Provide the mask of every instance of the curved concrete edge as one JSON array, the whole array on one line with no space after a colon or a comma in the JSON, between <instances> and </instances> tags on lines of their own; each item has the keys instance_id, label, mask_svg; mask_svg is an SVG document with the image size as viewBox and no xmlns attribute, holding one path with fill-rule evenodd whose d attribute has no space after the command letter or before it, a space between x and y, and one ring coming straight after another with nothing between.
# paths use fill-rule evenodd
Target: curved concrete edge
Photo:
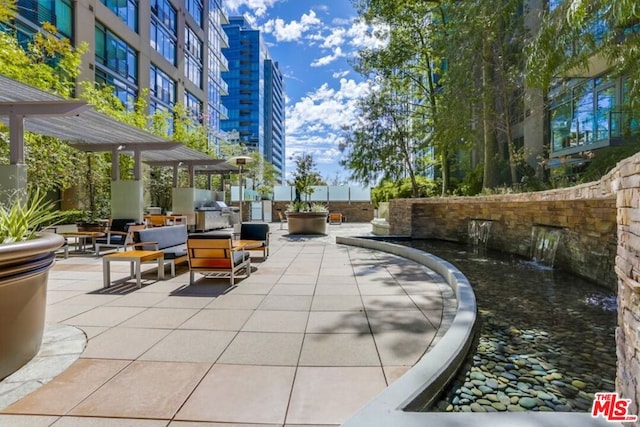
<instances>
[{"instance_id":1,"label":"curved concrete edge","mask_svg":"<svg viewBox=\"0 0 640 427\"><path fill-rule=\"evenodd\" d=\"M458 309L454 320L442 339L407 372L388 387L342 425L348 427L386 427L390 426L405 427L450 427L454 426L501 427L519 426L524 427L572 427L576 426L595 427L622 427L621 423L609 422L602 417L594 418L588 413L555 413L531 412L513 413L509 412L493 413L405 412L419 396L427 402L435 398L437 393L455 374L466 355L472 340L477 310L475 296L468 280L458 269L447 261L433 255L412 248L372 239L337 236L336 243L376 250L390 253L412 260L428 267L442 275L453 289L458 300Z\"/></svg>"},{"instance_id":2,"label":"curved concrete edge","mask_svg":"<svg viewBox=\"0 0 640 427\"><path fill-rule=\"evenodd\" d=\"M454 266L448 262L431 254L412 248L377 240L336 236L336 243L376 250L391 253L409 259L426 266L443 276L455 293L457 301L457 312L448 330L436 345L427 353L406 373L370 402L343 425L351 427L356 426L379 426L400 425L398 418L404 418L408 413L402 411L408 407L426 406L449 381L453 377L465 358L472 340L477 310L475 296L468 279ZM413 403L419 397L423 403L417 405Z\"/></svg>"}]
</instances>

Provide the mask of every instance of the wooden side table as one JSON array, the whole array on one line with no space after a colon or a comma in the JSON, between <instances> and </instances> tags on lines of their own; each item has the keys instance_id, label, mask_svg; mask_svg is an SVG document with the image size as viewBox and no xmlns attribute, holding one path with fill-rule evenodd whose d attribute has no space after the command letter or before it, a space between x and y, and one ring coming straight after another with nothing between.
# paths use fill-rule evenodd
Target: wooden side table
<instances>
[{"instance_id":1,"label":"wooden side table","mask_svg":"<svg viewBox=\"0 0 640 427\"><path fill-rule=\"evenodd\" d=\"M110 274L110 263L114 261L125 261L130 262L130 279L133 279L135 274L136 281L138 288L141 288L141 264L150 261L157 260L158 264L158 280L164 279L164 253L161 251L134 250L105 255L103 258L103 287L106 288L110 287L111 283Z\"/></svg>"}]
</instances>

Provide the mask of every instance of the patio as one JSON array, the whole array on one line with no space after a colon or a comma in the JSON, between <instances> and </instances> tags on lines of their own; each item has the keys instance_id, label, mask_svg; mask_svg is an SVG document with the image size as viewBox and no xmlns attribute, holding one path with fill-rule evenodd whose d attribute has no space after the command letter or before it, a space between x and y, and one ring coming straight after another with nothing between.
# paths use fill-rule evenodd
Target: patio
<instances>
[{"instance_id":1,"label":"patio","mask_svg":"<svg viewBox=\"0 0 640 427\"><path fill-rule=\"evenodd\" d=\"M102 290L102 259L93 257L61 258L50 273L47 320L53 326L46 335L56 343L42 347L50 358L35 365L70 367L40 388L39 382L48 380L46 371L36 375L37 367L27 366L0 384L0 424L32 426L185 426L229 424L308 425L339 425L410 368L443 333L456 305L451 290L441 277L414 262L382 252L335 244L336 235L368 235L371 224L347 224L329 227L329 236L313 237L289 236L275 224L270 224L273 232L269 259L253 261L253 274L230 289L227 280L200 280L196 286L188 287L187 265L180 265L175 278L157 282L154 265L147 265L142 289L127 285ZM114 277L127 274L128 266L113 266ZM83 351L83 333L88 337Z\"/></svg>"}]
</instances>

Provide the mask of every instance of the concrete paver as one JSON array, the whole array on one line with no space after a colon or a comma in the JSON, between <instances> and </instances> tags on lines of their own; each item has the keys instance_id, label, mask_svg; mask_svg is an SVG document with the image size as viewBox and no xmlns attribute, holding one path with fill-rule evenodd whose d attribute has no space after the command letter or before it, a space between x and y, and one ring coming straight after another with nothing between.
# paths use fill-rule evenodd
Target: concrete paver
<instances>
[{"instance_id":1,"label":"concrete paver","mask_svg":"<svg viewBox=\"0 0 640 427\"><path fill-rule=\"evenodd\" d=\"M269 259L255 259L252 275L231 288L227 279L199 279L195 286L188 286L188 271L185 265L178 266L176 277L157 282L154 265L146 265L142 290L129 283L102 290L101 259L94 257L73 257L58 261L50 273L47 322L83 329L88 340L86 349L66 371L18 401L0 409L0 425L72 427L134 426L205 427L270 425L291 427L339 425L411 367L444 331L450 318L443 306L452 306L452 294L443 279L424 267L389 254L335 244L335 235L367 235L371 228L369 224L330 226L328 236L291 236L274 225ZM120 270L114 265L114 274L126 275L128 268Z\"/></svg>"}]
</instances>

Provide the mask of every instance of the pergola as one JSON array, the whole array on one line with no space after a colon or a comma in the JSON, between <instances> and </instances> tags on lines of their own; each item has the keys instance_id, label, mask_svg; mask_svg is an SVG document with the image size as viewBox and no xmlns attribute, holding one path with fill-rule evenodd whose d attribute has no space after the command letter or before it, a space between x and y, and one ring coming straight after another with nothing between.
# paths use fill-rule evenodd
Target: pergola
<instances>
[{"instance_id":1,"label":"pergola","mask_svg":"<svg viewBox=\"0 0 640 427\"><path fill-rule=\"evenodd\" d=\"M187 147L179 142L166 139L114 119L91 108L85 101L67 100L2 75L0 75L0 120L9 125L10 135L10 150L9 165L0 165L0 189L18 191L26 189L26 171L24 151L24 130L44 135L55 137L65 141L77 149L87 152L112 152L112 179L114 183L119 181L118 158L119 154L134 155L134 168L135 196L141 199L141 162L157 166L169 166L174 168L174 184L177 184L177 168L184 165L189 168L190 185L193 185L193 176L197 170L207 170L213 173L226 173L236 171L236 168L219 159L215 159L205 154ZM141 215L143 206L136 206Z\"/></svg>"}]
</instances>

